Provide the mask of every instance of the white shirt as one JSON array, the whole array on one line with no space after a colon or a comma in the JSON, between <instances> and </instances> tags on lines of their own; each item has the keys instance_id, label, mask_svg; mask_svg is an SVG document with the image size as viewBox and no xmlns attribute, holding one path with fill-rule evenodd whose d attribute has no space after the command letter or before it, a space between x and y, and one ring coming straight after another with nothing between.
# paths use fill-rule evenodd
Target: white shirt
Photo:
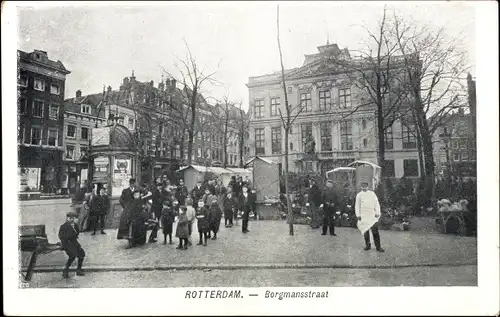
<instances>
[{"instance_id":1,"label":"white shirt","mask_svg":"<svg viewBox=\"0 0 500 317\"><path fill-rule=\"evenodd\" d=\"M378 198L374 192L370 190L362 191L357 194L356 198L355 213L357 217L361 217L361 219L358 223L358 229L363 233L370 229L378 220L380 216L380 206Z\"/></svg>"}]
</instances>

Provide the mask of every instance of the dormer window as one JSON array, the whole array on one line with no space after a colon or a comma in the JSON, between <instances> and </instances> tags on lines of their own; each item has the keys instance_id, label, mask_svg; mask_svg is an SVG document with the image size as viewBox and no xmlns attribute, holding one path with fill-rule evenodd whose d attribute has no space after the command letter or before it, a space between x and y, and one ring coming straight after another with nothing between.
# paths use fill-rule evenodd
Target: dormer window
<instances>
[{"instance_id":1,"label":"dormer window","mask_svg":"<svg viewBox=\"0 0 500 317\"><path fill-rule=\"evenodd\" d=\"M51 84L50 90L51 94L58 95L60 94L60 86L56 84Z\"/></svg>"},{"instance_id":2,"label":"dormer window","mask_svg":"<svg viewBox=\"0 0 500 317\"><path fill-rule=\"evenodd\" d=\"M23 87L27 87L28 85L28 77L24 76L20 76L18 80L18 86Z\"/></svg>"},{"instance_id":3,"label":"dormer window","mask_svg":"<svg viewBox=\"0 0 500 317\"><path fill-rule=\"evenodd\" d=\"M81 108L81 113L88 114L90 114L91 110L91 107L88 105L83 105L82 103Z\"/></svg>"}]
</instances>

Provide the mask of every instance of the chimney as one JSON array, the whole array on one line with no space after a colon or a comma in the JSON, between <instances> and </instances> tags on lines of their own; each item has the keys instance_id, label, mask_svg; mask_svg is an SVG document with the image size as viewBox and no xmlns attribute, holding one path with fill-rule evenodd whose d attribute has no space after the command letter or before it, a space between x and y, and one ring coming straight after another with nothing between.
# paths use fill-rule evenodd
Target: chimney
<instances>
[{"instance_id":1,"label":"chimney","mask_svg":"<svg viewBox=\"0 0 500 317\"><path fill-rule=\"evenodd\" d=\"M76 93L76 98L80 98L82 95L82 91L81 90L77 90Z\"/></svg>"},{"instance_id":2,"label":"chimney","mask_svg":"<svg viewBox=\"0 0 500 317\"><path fill-rule=\"evenodd\" d=\"M175 91L176 87L176 81L177 80L173 79L171 81L171 90L174 91Z\"/></svg>"},{"instance_id":3,"label":"chimney","mask_svg":"<svg viewBox=\"0 0 500 317\"><path fill-rule=\"evenodd\" d=\"M108 93L112 91L112 87L110 85L109 87L108 85L107 90Z\"/></svg>"},{"instance_id":4,"label":"chimney","mask_svg":"<svg viewBox=\"0 0 500 317\"><path fill-rule=\"evenodd\" d=\"M129 78L127 77L126 76L123 80L123 86L126 88L129 84Z\"/></svg>"},{"instance_id":5,"label":"chimney","mask_svg":"<svg viewBox=\"0 0 500 317\"><path fill-rule=\"evenodd\" d=\"M165 87L163 82L161 82L158 84L158 88L160 91L164 91L164 87Z\"/></svg>"},{"instance_id":6,"label":"chimney","mask_svg":"<svg viewBox=\"0 0 500 317\"><path fill-rule=\"evenodd\" d=\"M153 87L154 87L154 82L152 79L150 82L150 86Z\"/></svg>"}]
</instances>

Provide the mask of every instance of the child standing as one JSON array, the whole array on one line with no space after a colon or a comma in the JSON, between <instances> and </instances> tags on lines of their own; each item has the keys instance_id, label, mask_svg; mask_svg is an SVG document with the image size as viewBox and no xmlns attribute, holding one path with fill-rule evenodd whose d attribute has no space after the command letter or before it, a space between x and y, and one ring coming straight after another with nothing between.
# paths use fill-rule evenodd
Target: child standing
<instances>
[{"instance_id":1,"label":"child standing","mask_svg":"<svg viewBox=\"0 0 500 317\"><path fill-rule=\"evenodd\" d=\"M209 216L210 216L208 208L204 205L204 203L201 199L198 203L198 207L196 211L197 227L198 227L199 237L199 241L198 245L202 245L207 246L208 232L209 234L210 228L210 221Z\"/></svg>"},{"instance_id":2,"label":"child standing","mask_svg":"<svg viewBox=\"0 0 500 317\"><path fill-rule=\"evenodd\" d=\"M223 201L223 207L225 222L225 227L230 229L233 225L233 214L235 207L235 202L231 192L228 192Z\"/></svg>"},{"instance_id":3,"label":"child standing","mask_svg":"<svg viewBox=\"0 0 500 317\"><path fill-rule=\"evenodd\" d=\"M186 214L189 222L188 225L188 245L191 246L192 244L191 240L192 228L193 224L196 219L196 212L194 207L193 206L193 201L189 196L186 200L186 210L187 208Z\"/></svg>"},{"instance_id":4,"label":"child standing","mask_svg":"<svg viewBox=\"0 0 500 317\"><path fill-rule=\"evenodd\" d=\"M177 248L176 249L188 250L188 224L189 222L186 213L186 207L183 207L180 211L179 215L179 219L176 230L176 235L179 239L179 244Z\"/></svg>"},{"instance_id":5,"label":"child standing","mask_svg":"<svg viewBox=\"0 0 500 317\"><path fill-rule=\"evenodd\" d=\"M214 235L211 240L216 240L217 238L217 233L219 230L221 220L222 216L222 212L219 206L217 197L213 195L210 210L210 229L214 234Z\"/></svg>"},{"instance_id":6,"label":"child standing","mask_svg":"<svg viewBox=\"0 0 500 317\"><path fill-rule=\"evenodd\" d=\"M164 237L164 241L163 244L165 245L167 242L167 235L169 238L169 244L173 244L172 239L173 224L175 220L175 213L171 206L171 202L167 199L163 201L163 207L161 211L161 219L163 230Z\"/></svg>"}]
</instances>

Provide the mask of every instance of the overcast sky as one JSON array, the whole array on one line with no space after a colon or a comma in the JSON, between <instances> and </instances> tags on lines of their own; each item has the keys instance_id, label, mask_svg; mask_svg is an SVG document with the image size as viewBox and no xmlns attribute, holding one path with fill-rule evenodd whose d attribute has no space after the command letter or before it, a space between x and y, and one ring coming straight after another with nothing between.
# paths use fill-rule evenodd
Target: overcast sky
<instances>
[{"instance_id":1,"label":"overcast sky","mask_svg":"<svg viewBox=\"0 0 500 317\"><path fill-rule=\"evenodd\" d=\"M67 76L65 97L72 97L79 88L85 94L101 92L104 84L117 90L123 78L131 75L132 69L139 81L153 80L157 86L163 68L175 73L175 56L184 57L187 52L183 40L187 41L192 52L200 65L206 65L207 70L217 70L216 79L225 86L204 86L203 91L205 96L219 98L228 92L230 98L242 101L246 108L248 103L247 77L260 75L279 70L279 58L276 40L276 3L254 2L231 3L227 2L187 2L183 3L158 3L150 5L128 3L124 5L108 4L77 5L19 8L19 49L31 52L34 48L47 51L50 59L61 60L72 73ZM291 2L280 4L280 18L281 38L285 68L299 67L303 62L305 54L315 53L317 46L326 44L327 39L343 48L356 49L367 35L361 26L374 27L382 15L383 4L356 2ZM445 26L449 37L461 36L464 40L464 48L468 53L473 75L475 62L475 14L473 4L465 2L415 3L404 4L389 2L389 8L396 8L401 15L418 23Z\"/></svg>"}]
</instances>

